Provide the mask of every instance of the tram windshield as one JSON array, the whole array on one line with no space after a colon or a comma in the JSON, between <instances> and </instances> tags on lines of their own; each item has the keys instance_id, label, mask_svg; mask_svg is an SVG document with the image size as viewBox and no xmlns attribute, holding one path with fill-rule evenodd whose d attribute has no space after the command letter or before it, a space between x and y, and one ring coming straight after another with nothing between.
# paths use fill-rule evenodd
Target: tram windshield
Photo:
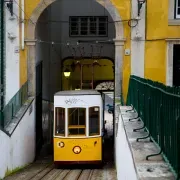
<instances>
[{"instance_id":1,"label":"tram windshield","mask_svg":"<svg viewBox=\"0 0 180 180\"><path fill-rule=\"evenodd\" d=\"M81 108L77 107L79 108L68 108L67 111L68 118L67 121L68 131L67 135L70 136L86 136L86 108ZM87 109L89 112L88 118L89 132L89 136L95 136L100 135L100 107L96 106L92 107L87 108ZM58 136L65 136L65 123L66 119L65 114L65 108L57 107L55 109L55 135Z\"/></svg>"},{"instance_id":2,"label":"tram windshield","mask_svg":"<svg viewBox=\"0 0 180 180\"><path fill-rule=\"evenodd\" d=\"M99 109L101 108L97 107L90 107L89 110L89 136L93 136L101 134L100 133L100 113Z\"/></svg>"},{"instance_id":3,"label":"tram windshield","mask_svg":"<svg viewBox=\"0 0 180 180\"><path fill-rule=\"evenodd\" d=\"M55 114L56 112L55 117L56 117L55 120L55 133L56 135L65 136L65 108L57 107L55 109Z\"/></svg>"},{"instance_id":4,"label":"tram windshield","mask_svg":"<svg viewBox=\"0 0 180 180\"><path fill-rule=\"evenodd\" d=\"M69 108L68 111L68 134L69 136L74 135L85 135L86 133L86 108Z\"/></svg>"}]
</instances>

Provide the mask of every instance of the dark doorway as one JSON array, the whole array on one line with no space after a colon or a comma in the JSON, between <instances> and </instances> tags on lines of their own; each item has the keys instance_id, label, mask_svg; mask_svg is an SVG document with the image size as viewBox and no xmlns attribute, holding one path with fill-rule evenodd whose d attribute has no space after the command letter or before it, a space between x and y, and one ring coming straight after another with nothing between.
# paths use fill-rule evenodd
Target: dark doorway
<instances>
[{"instance_id":1,"label":"dark doorway","mask_svg":"<svg viewBox=\"0 0 180 180\"><path fill-rule=\"evenodd\" d=\"M42 147L43 143L42 128L42 61L36 65L36 156L38 156Z\"/></svg>"},{"instance_id":2,"label":"dark doorway","mask_svg":"<svg viewBox=\"0 0 180 180\"><path fill-rule=\"evenodd\" d=\"M180 44L174 44L173 51L173 86L180 86Z\"/></svg>"}]
</instances>

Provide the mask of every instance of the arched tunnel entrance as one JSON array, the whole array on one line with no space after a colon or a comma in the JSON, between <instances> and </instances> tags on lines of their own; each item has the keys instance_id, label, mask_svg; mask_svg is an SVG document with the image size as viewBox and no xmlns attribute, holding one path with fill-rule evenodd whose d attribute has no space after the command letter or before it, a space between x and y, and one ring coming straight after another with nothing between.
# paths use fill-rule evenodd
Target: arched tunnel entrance
<instances>
[{"instance_id":1,"label":"arched tunnel entrance","mask_svg":"<svg viewBox=\"0 0 180 180\"><path fill-rule=\"evenodd\" d=\"M52 142L53 97L54 93L64 88L63 73L64 59L75 62L79 61L85 63L86 60L88 64L96 62L101 65L101 70L105 61L110 62L111 65L106 65L109 69L100 74L104 76L93 75L96 81L93 88L95 89L95 84L107 80L109 81L108 74L112 74L114 68L115 70L115 81L114 86L116 86L115 96L119 97L121 93L121 82L122 76L120 77L122 71L123 47L124 43L123 34L123 26L119 15L116 9L109 0L103 1L105 2L88 0L84 1L78 0L69 2L64 0L58 1L47 0L40 2L32 14L31 19L28 24L26 42L28 54L28 87L29 95L36 96L36 139L37 143L36 150L38 154L43 144L51 144ZM74 81L70 84L73 89L78 84ZM43 123L45 124L47 132L42 130ZM104 77L104 79L99 79L96 77ZM84 78L88 73L84 71L85 75ZM80 3L80 7L76 5ZM35 24L31 22L37 22Z\"/></svg>"},{"instance_id":2,"label":"arched tunnel entrance","mask_svg":"<svg viewBox=\"0 0 180 180\"><path fill-rule=\"evenodd\" d=\"M84 1L80 0L73 1L70 3L81 4L75 9L73 5L69 6L69 1L65 0L55 2L46 8L38 20L36 30L36 37L37 41L36 50L36 103L37 136L38 150L43 144L52 147L53 115L53 97L55 93L61 90L90 89L95 89L100 82L109 81L114 81L114 73L113 69L114 67L115 51L113 39L115 38L115 25L111 16L105 8L95 1L89 0ZM64 72L67 69L72 73L68 78L64 76Z\"/></svg>"}]
</instances>

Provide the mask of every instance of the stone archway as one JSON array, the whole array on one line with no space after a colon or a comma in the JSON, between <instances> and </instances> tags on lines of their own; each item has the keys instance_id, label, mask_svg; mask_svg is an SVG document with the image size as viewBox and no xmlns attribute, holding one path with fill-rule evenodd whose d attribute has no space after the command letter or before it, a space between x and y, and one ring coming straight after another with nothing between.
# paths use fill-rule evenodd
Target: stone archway
<instances>
[{"instance_id":1,"label":"stone archway","mask_svg":"<svg viewBox=\"0 0 180 180\"><path fill-rule=\"evenodd\" d=\"M38 5L34 10L32 14L28 23L27 32L27 39L25 40L27 48L27 56L28 68L27 72L28 76L28 91L30 96L35 96L36 87L36 83L35 58L35 47L36 43L35 34L35 28L34 22L37 22L40 16L46 8L57 0L41 0ZM104 6L111 16L114 22L115 21L118 23L115 23L116 37L114 40L115 46L115 96L116 98L120 98L122 89L122 66L123 58L124 52L123 54L124 46L124 33L123 26L122 22L117 22L121 20L120 16L116 8L112 3L110 0L103 0L105 1L99 0L95 0L95 1L103 6Z\"/></svg>"}]
</instances>

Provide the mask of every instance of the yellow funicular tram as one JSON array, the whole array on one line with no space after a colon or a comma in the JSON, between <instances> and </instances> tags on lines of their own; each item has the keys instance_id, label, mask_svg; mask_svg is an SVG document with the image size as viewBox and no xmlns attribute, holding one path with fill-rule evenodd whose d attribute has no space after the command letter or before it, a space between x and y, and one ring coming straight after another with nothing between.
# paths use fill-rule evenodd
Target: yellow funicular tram
<instances>
[{"instance_id":1,"label":"yellow funicular tram","mask_svg":"<svg viewBox=\"0 0 180 180\"><path fill-rule=\"evenodd\" d=\"M87 164L91 163L96 164L101 164L103 159L102 155L103 133L104 129L103 116L103 103L101 95L98 91L94 90L75 90L71 91L63 91L57 92L54 96L54 158L54 163L57 164L73 164L71 163L80 164L78 163Z\"/></svg>"}]
</instances>

